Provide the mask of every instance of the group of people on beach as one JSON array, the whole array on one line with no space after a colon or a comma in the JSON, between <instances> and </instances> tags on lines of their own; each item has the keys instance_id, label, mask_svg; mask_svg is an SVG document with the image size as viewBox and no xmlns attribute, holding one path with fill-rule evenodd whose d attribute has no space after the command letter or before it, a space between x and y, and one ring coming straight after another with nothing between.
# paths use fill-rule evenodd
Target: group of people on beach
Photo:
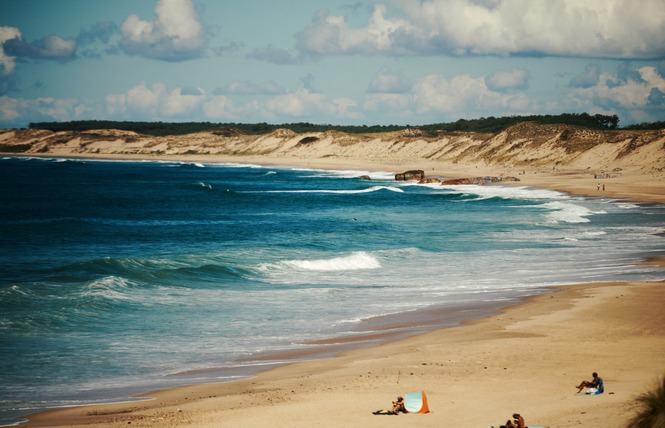
<instances>
[{"instance_id":1,"label":"group of people on beach","mask_svg":"<svg viewBox=\"0 0 665 428\"><path fill-rule=\"evenodd\" d=\"M604 392L604 386L603 379L599 376L597 372L592 372L592 380L589 381L585 380L581 381L579 385L575 386L578 388L577 394L581 393L584 388L588 388L586 394L600 394ZM500 428L527 428L525 424L524 419L519 413L512 414L513 420L508 420L505 425L501 425Z\"/></svg>"},{"instance_id":2,"label":"group of people on beach","mask_svg":"<svg viewBox=\"0 0 665 428\"><path fill-rule=\"evenodd\" d=\"M585 388L587 388L587 394L600 394L604 392L604 386L603 379L599 376L597 372L592 372L592 380L589 381L585 380L581 381L579 385L576 386L578 395ZM396 400L392 402L392 411L379 411L373 413L375 414L392 414L407 413L405 406L404 399L402 396L398 396ZM512 420L508 419L504 425L500 425L500 428L527 428L523 417L518 413L514 413L512 416Z\"/></svg>"}]
</instances>

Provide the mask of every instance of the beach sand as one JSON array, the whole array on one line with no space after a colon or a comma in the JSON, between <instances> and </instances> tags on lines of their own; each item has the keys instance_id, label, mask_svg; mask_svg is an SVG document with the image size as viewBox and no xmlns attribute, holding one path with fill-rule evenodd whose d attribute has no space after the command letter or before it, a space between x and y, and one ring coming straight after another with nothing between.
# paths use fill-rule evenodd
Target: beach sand
<instances>
[{"instance_id":1,"label":"beach sand","mask_svg":"<svg viewBox=\"0 0 665 428\"><path fill-rule=\"evenodd\" d=\"M589 428L624 427L636 411L635 397L652 388L665 373L665 282L653 283L601 283L559 287L546 294L535 296L483 319L371 347L346 351L336 357L293 363L235 382L192 386L147 394L153 401L64 409L30 416L29 427L57 426L96 427L136 426L159 427L192 426L274 427L413 426L499 427L515 412L523 414L527 424L547 427L582 426ZM581 195L610 197L641 202L665 202L665 186L648 175L627 172L597 181L586 171L520 171L425 162L396 164L297 159L191 156L190 161L256 163L266 165L289 165L331 169L400 171L423 168L430 177L516 176L522 181L512 184L555 189ZM397 395L421 390L427 393L431 413L422 415L376 416L371 412L389 407ZM577 396L575 386L596 370L605 381L605 393L597 396ZM649 261L665 268L664 259ZM604 192L597 189L598 182L606 184Z\"/></svg>"}]
</instances>

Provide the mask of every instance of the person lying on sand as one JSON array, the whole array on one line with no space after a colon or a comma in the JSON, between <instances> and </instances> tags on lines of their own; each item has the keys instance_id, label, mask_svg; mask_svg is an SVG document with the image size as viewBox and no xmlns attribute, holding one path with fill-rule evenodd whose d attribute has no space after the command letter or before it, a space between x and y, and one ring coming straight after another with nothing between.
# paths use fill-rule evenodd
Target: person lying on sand
<instances>
[{"instance_id":1,"label":"person lying on sand","mask_svg":"<svg viewBox=\"0 0 665 428\"><path fill-rule=\"evenodd\" d=\"M579 388L578 389L577 393L580 393L584 387L592 388L597 388L594 392L601 393L604 391L603 381L595 371L592 375L593 377L593 381L583 381L575 388Z\"/></svg>"},{"instance_id":2,"label":"person lying on sand","mask_svg":"<svg viewBox=\"0 0 665 428\"><path fill-rule=\"evenodd\" d=\"M372 413L375 415L397 415L401 412L403 413L407 413L404 403L404 399L402 396L398 396L396 401L393 401L392 404L393 405L391 410L378 410Z\"/></svg>"}]
</instances>

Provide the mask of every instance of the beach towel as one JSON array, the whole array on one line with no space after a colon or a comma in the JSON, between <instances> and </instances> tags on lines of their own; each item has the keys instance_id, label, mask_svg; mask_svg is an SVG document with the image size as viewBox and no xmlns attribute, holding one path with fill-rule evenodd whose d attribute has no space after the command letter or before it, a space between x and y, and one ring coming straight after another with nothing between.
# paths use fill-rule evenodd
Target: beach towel
<instances>
[{"instance_id":1,"label":"beach towel","mask_svg":"<svg viewBox=\"0 0 665 428\"><path fill-rule=\"evenodd\" d=\"M578 396L585 396L598 395L602 393L603 392L596 388L586 388L588 389L584 392L576 394Z\"/></svg>"},{"instance_id":2,"label":"beach towel","mask_svg":"<svg viewBox=\"0 0 665 428\"><path fill-rule=\"evenodd\" d=\"M398 413L391 410L382 409L372 412L375 415L397 415Z\"/></svg>"}]
</instances>

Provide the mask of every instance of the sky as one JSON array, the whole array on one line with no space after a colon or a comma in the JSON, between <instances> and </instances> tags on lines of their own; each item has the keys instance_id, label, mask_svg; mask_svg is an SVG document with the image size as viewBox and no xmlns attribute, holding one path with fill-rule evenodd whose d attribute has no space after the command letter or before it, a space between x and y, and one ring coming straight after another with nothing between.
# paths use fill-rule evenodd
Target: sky
<instances>
[{"instance_id":1,"label":"sky","mask_svg":"<svg viewBox=\"0 0 665 428\"><path fill-rule=\"evenodd\" d=\"M23 128L32 122L90 120L238 123L285 123L304 122L339 125L419 125L495 116L574 113L618 114L619 126L665 120L665 0L314 0L0 0L0 128Z\"/></svg>"}]
</instances>

